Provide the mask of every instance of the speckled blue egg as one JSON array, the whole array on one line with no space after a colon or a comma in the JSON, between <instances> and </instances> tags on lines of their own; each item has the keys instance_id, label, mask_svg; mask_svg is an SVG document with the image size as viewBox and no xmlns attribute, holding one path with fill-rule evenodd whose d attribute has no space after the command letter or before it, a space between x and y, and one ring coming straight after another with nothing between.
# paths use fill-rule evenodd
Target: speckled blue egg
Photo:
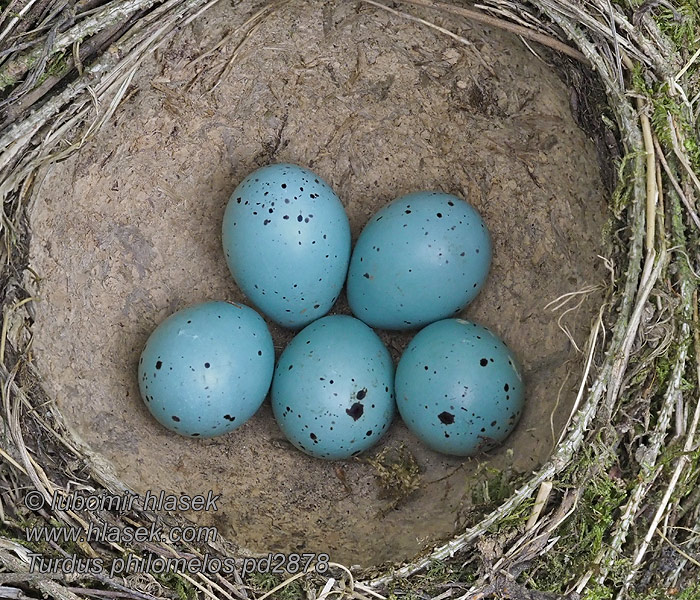
<instances>
[{"instance_id":1,"label":"speckled blue egg","mask_svg":"<svg viewBox=\"0 0 700 600\"><path fill-rule=\"evenodd\" d=\"M442 453L460 456L469 456L491 449L503 441L512 432L520 417L524 403L524 387L517 360L502 340L484 327L462 319L445 319L425 327L413 339L402 355L396 370L396 393L398 409L408 428L431 449Z\"/></svg>"},{"instance_id":2,"label":"speckled blue egg","mask_svg":"<svg viewBox=\"0 0 700 600\"><path fill-rule=\"evenodd\" d=\"M395 404L393 392L394 369L390 354L379 338L367 325L350 316L337 315L322 318L309 325L296 335L281 355L274 373L271 393L273 412L283 433L296 447L310 455L326 459L343 459L356 456L376 443L387 431L395 414Z\"/></svg>"},{"instance_id":3,"label":"speckled blue egg","mask_svg":"<svg viewBox=\"0 0 700 600\"><path fill-rule=\"evenodd\" d=\"M415 192L397 199L378 212L363 229L352 254L347 281L348 300L354 315L373 327L396 330L417 328L440 319L452 316L475 298L486 280L491 261L492 251L489 233L479 213L467 202L455 196L439 192Z\"/></svg>"},{"instance_id":4,"label":"speckled blue egg","mask_svg":"<svg viewBox=\"0 0 700 600\"><path fill-rule=\"evenodd\" d=\"M174 313L160 324L149 337L139 361L138 378L141 396L152 415L165 427L182 435L198 438L212 437L232 431L252 417L264 400L270 387L274 366L274 350L272 338L265 322L259 314L247 306L219 301L213 301L192 306Z\"/></svg>"},{"instance_id":5,"label":"speckled blue egg","mask_svg":"<svg viewBox=\"0 0 700 600\"><path fill-rule=\"evenodd\" d=\"M231 195L223 220L223 247L229 268L238 286L265 315L282 326L297 329L324 315L330 310L341 291L346 277L351 248L350 226L342 203L327 183L310 170L291 164L273 164L257 170L245 178Z\"/></svg>"}]
</instances>

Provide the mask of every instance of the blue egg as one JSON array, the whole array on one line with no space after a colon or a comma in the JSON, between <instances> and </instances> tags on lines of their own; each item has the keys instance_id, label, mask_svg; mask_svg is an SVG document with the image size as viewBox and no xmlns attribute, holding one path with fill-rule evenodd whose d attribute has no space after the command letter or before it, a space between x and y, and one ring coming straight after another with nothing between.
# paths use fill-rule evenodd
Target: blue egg
<instances>
[{"instance_id":1,"label":"blue egg","mask_svg":"<svg viewBox=\"0 0 700 600\"><path fill-rule=\"evenodd\" d=\"M492 251L490 236L480 215L470 204L452 195L439 192L416 192L397 199L378 212L363 229L353 252L348 273L347 290L349 304L355 316L373 327L396 330L417 328L440 319L452 316L475 298L486 280L491 261Z\"/></svg>"},{"instance_id":2,"label":"blue egg","mask_svg":"<svg viewBox=\"0 0 700 600\"><path fill-rule=\"evenodd\" d=\"M264 400L270 387L274 366L274 349L271 335L262 317L252 309L243 305L217 301L195 305L172 314L155 329L149 338L139 360L138 377L141 396L152 415L165 427L182 435L203 438L212 437L232 431L247 421L258 409Z\"/></svg>"},{"instance_id":3,"label":"blue egg","mask_svg":"<svg viewBox=\"0 0 700 600\"><path fill-rule=\"evenodd\" d=\"M312 456L327 459L342 459L356 456L376 443L387 431L395 415L395 403L393 394L394 368L390 354L379 338L367 325L350 316L337 315L322 318L309 325L296 335L281 355L274 373L271 396L274 414L283 433L296 447Z\"/></svg>"},{"instance_id":4,"label":"blue egg","mask_svg":"<svg viewBox=\"0 0 700 600\"><path fill-rule=\"evenodd\" d=\"M524 404L524 386L516 358L501 339L482 326L460 319L446 319L427 326L416 335L403 353L396 370L396 393L398 410L407 426L422 442L435 451L458 456L469 456L493 448L510 434L519 420Z\"/></svg>"},{"instance_id":5,"label":"blue egg","mask_svg":"<svg viewBox=\"0 0 700 600\"><path fill-rule=\"evenodd\" d=\"M327 183L311 171L293 164L274 164L257 170L245 178L231 195L223 220L223 246L230 271L241 290L268 317L285 328L299 328L324 315L331 309L342 289L346 277L351 248L350 226L342 203Z\"/></svg>"}]
</instances>

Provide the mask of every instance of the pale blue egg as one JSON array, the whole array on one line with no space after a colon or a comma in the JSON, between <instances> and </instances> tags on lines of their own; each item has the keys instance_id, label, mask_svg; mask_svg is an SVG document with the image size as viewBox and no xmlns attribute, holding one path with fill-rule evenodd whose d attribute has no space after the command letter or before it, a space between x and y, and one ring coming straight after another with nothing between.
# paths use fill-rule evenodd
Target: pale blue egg
<instances>
[{"instance_id":1,"label":"pale blue egg","mask_svg":"<svg viewBox=\"0 0 700 600\"><path fill-rule=\"evenodd\" d=\"M223 220L223 247L229 268L238 286L258 309L278 324L290 328L299 328L324 315L331 309L342 289L346 277L351 247L349 222L342 203L327 183L310 170L291 164L274 164L257 170L245 178L231 195Z\"/></svg>"},{"instance_id":2,"label":"pale blue egg","mask_svg":"<svg viewBox=\"0 0 700 600\"><path fill-rule=\"evenodd\" d=\"M445 319L427 326L416 335L403 353L396 370L396 394L398 410L407 426L419 439L432 449L442 453L460 456L470 456L490 449L503 442L516 426L524 407L524 387L517 359L501 339L484 327L462 319Z\"/></svg>"},{"instance_id":3,"label":"pale blue egg","mask_svg":"<svg viewBox=\"0 0 700 600\"><path fill-rule=\"evenodd\" d=\"M162 322L151 334L140 357L138 369L138 380L142 398L152 415L165 427L182 435L203 438L212 437L232 431L247 421L258 409L264 400L270 387L274 366L274 349L271 335L262 317L252 309L243 305L217 301L198 304L176 312Z\"/></svg>"},{"instance_id":4,"label":"pale blue egg","mask_svg":"<svg viewBox=\"0 0 700 600\"><path fill-rule=\"evenodd\" d=\"M326 459L342 459L356 456L374 445L387 431L395 415L393 362L388 351L379 338L367 325L350 316L337 315L322 318L309 325L296 335L281 355L274 373L271 396L274 414L283 433L296 447L313 456Z\"/></svg>"},{"instance_id":5,"label":"pale blue egg","mask_svg":"<svg viewBox=\"0 0 700 600\"><path fill-rule=\"evenodd\" d=\"M492 249L489 233L480 215L470 204L452 195L439 192L415 192L397 199L382 209L368 222L358 239L350 263L347 285L348 301L355 316L373 327L396 330L417 328L440 319L452 316L475 298L486 280L491 261Z\"/></svg>"}]
</instances>

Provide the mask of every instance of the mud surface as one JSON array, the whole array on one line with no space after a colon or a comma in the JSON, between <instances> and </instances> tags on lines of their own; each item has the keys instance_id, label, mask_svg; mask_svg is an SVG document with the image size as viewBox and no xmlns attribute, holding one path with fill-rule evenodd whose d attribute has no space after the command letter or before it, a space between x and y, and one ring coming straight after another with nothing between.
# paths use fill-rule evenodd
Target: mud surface
<instances>
[{"instance_id":1,"label":"mud surface","mask_svg":"<svg viewBox=\"0 0 700 600\"><path fill-rule=\"evenodd\" d=\"M158 490L196 494L212 489L221 494L220 511L192 516L252 551L325 551L336 561L367 565L406 558L453 533L468 516L479 461L527 473L547 458L574 401L581 359L545 305L558 296L603 281L604 271L597 257L606 208L594 146L574 124L569 107L569 92L552 71L517 39L463 22L436 21L469 39L465 46L417 24L341 0L334 2L294 2L264 18L229 63L246 29L238 30L256 9L244 1L235 8L223 2L174 37L140 72L128 97L110 124L75 156L46 170L32 210L32 266L42 277L35 345L37 366L75 432L113 463L117 472L135 491ZM373 467L361 461L325 462L304 456L285 441L272 416L268 400L252 420L228 436L202 442L173 436L150 418L138 395L135 363L154 326L178 308L209 299L245 301L228 274L220 244L220 222L229 195L247 173L274 160L310 166L332 185L346 205L355 238L371 214L391 199L414 190L437 189L465 197L481 211L494 239L494 263L485 289L463 315L498 332L522 360L527 386L527 407L519 426L503 448L482 459L459 460L425 450L398 420L373 452L405 442L421 467L422 488L389 513ZM579 344L583 344L599 298L592 296L564 321ZM410 334L383 336L397 359ZM292 335L272 326L278 354ZM348 312L342 297L335 311Z\"/></svg>"}]
</instances>

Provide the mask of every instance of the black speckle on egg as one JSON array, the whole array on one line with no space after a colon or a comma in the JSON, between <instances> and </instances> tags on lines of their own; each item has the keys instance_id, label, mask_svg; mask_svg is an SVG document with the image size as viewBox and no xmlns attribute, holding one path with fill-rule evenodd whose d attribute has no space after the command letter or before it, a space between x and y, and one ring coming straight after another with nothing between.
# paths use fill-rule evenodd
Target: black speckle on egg
<instances>
[{"instance_id":1,"label":"black speckle on egg","mask_svg":"<svg viewBox=\"0 0 700 600\"><path fill-rule=\"evenodd\" d=\"M281 185L282 189L286 189L287 186L286 183L282 183Z\"/></svg>"},{"instance_id":2,"label":"black speckle on egg","mask_svg":"<svg viewBox=\"0 0 700 600\"><path fill-rule=\"evenodd\" d=\"M486 358L482 358L480 361L480 364L482 367L486 367L488 363L488 360Z\"/></svg>"},{"instance_id":3,"label":"black speckle on egg","mask_svg":"<svg viewBox=\"0 0 700 600\"><path fill-rule=\"evenodd\" d=\"M162 360L161 362L160 360L156 362L155 368L159 370L161 369L162 365Z\"/></svg>"},{"instance_id":4,"label":"black speckle on egg","mask_svg":"<svg viewBox=\"0 0 700 600\"><path fill-rule=\"evenodd\" d=\"M438 418L443 424L448 425L453 424L455 420L455 416L447 411L444 411L438 415Z\"/></svg>"},{"instance_id":5,"label":"black speckle on egg","mask_svg":"<svg viewBox=\"0 0 700 600\"><path fill-rule=\"evenodd\" d=\"M265 219L263 222L263 223L265 226L271 222L271 220L269 219Z\"/></svg>"},{"instance_id":6,"label":"black speckle on egg","mask_svg":"<svg viewBox=\"0 0 700 600\"><path fill-rule=\"evenodd\" d=\"M297 220L298 222L302 222L303 221L303 217L301 214L297 216Z\"/></svg>"},{"instance_id":7,"label":"black speckle on egg","mask_svg":"<svg viewBox=\"0 0 700 600\"><path fill-rule=\"evenodd\" d=\"M293 369L293 365L290 364L288 368L288 370L292 370Z\"/></svg>"},{"instance_id":8,"label":"black speckle on egg","mask_svg":"<svg viewBox=\"0 0 700 600\"><path fill-rule=\"evenodd\" d=\"M372 430L368 430L365 435L368 437L370 437L373 433L373 431Z\"/></svg>"},{"instance_id":9,"label":"black speckle on egg","mask_svg":"<svg viewBox=\"0 0 700 600\"><path fill-rule=\"evenodd\" d=\"M491 422L490 426L492 427L496 426L497 422L496 420L495 420Z\"/></svg>"},{"instance_id":10,"label":"black speckle on egg","mask_svg":"<svg viewBox=\"0 0 700 600\"><path fill-rule=\"evenodd\" d=\"M369 273L364 273L363 276L364 278L369 279L370 279L370 277Z\"/></svg>"},{"instance_id":11,"label":"black speckle on egg","mask_svg":"<svg viewBox=\"0 0 700 600\"><path fill-rule=\"evenodd\" d=\"M348 409L346 409L346 413L356 421L361 418L364 412L364 405L360 402L356 402Z\"/></svg>"},{"instance_id":12,"label":"black speckle on egg","mask_svg":"<svg viewBox=\"0 0 700 600\"><path fill-rule=\"evenodd\" d=\"M211 366L209 362L205 362L204 365L205 368L210 368L210 366Z\"/></svg>"},{"instance_id":13,"label":"black speckle on egg","mask_svg":"<svg viewBox=\"0 0 700 600\"><path fill-rule=\"evenodd\" d=\"M200 433L192 433L191 435L192 437L196 437L200 436Z\"/></svg>"},{"instance_id":14,"label":"black speckle on egg","mask_svg":"<svg viewBox=\"0 0 700 600\"><path fill-rule=\"evenodd\" d=\"M507 382L504 386L504 391L509 391L509 385Z\"/></svg>"},{"instance_id":15,"label":"black speckle on egg","mask_svg":"<svg viewBox=\"0 0 700 600\"><path fill-rule=\"evenodd\" d=\"M227 414L223 416L224 419L230 422L236 421L235 420L236 416L232 416L229 414Z\"/></svg>"},{"instance_id":16,"label":"black speckle on egg","mask_svg":"<svg viewBox=\"0 0 700 600\"><path fill-rule=\"evenodd\" d=\"M442 218L442 213L439 213L439 212L435 215L439 218Z\"/></svg>"},{"instance_id":17,"label":"black speckle on egg","mask_svg":"<svg viewBox=\"0 0 700 600\"><path fill-rule=\"evenodd\" d=\"M364 399L367 393L367 389L365 387L357 392L356 397L359 401L360 400Z\"/></svg>"},{"instance_id":18,"label":"black speckle on egg","mask_svg":"<svg viewBox=\"0 0 700 600\"><path fill-rule=\"evenodd\" d=\"M173 421L178 422L180 422L180 418L174 415L171 416L171 417Z\"/></svg>"},{"instance_id":19,"label":"black speckle on egg","mask_svg":"<svg viewBox=\"0 0 700 600\"><path fill-rule=\"evenodd\" d=\"M284 215L283 218L284 220L288 220L289 219L289 215Z\"/></svg>"},{"instance_id":20,"label":"black speckle on egg","mask_svg":"<svg viewBox=\"0 0 700 600\"><path fill-rule=\"evenodd\" d=\"M316 434L312 432L311 434L310 432L310 438L315 442L313 443L318 443L318 440Z\"/></svg>"}]
</instances>

